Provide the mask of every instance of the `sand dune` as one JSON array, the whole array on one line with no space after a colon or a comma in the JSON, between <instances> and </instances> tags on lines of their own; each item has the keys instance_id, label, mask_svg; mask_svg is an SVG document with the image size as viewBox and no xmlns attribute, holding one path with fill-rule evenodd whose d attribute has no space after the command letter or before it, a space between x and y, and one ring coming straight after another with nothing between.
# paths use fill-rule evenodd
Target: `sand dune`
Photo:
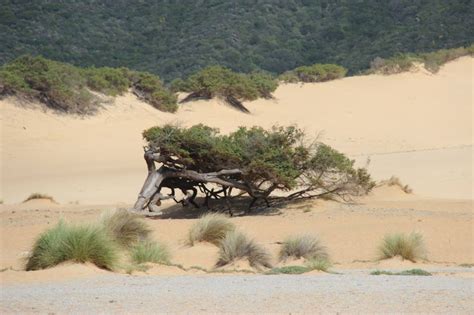
<instances>
[{"instance_id":1,"label":"sand dune","mask_svg":"<svg viewBox=\"0 0 474 315\"><path fill-rule=\"evenodd\" d=\"M247 126L257 125L269 127L275 124L285 125L296 123L307 130L309 135L320 135L322 140L363 163L370 157L370 171L379 179L397 175L421 196L472 199L472 128L473 58L465 57L444 66L438 74L432 75L423 71L389 76L376 75L352 77L325 83L309 84L288 84L278 87L273 100L259 100L245 104L253 113L249 115L236 111L217 100L192 102L181 106L176 114L163 113L139 101L131 94L121 96L107 104L99 115L87 118L63 116L32 108L39 105L16 106L14 98L0 101L2 132L2 199L8 203L21 201L32 192L43 192L51 195L61 202L102 203L133 202L145 175L142 153L141 131L150 126L173 122L187 126L198 123L204 123L228 132L242 125Z\"/></svg>"},{"instance_id":2,"label":"sand dune","mask_svg":"<svg viewBox=\"0 0 474 315\"><path fill-rule=\"evenodd\" d=\"M73 222L92 222L105 210L128 206L133 203L145 177L141 133L144 128L171 122L186 126L202 123L230 132L240 126L264 126L297 124L308 132L354 158L363 166L370 159L369 170L378 181L395 175L415 190L413 194L406 194L398 186L381 186L351 205L319 200L291 205L275 212L232 218L233 222L243 231L270 250L275 260L281 241L287 236L304 233L318 235L329 250L335 269L345 273L360 270L384 269L421 267L430 270L442 268L459 268L458 264L474 262L472 200L473 141L472 136L473 78L473 58L466 57L448 64L435 76L424 71L388 76L363 76L316 84L287 84L279 87L273 100L259 100L245 104L253 114L242 114L217 100L192 102L181 106L176 114L162 113L128 94L109 101L98 115L86 118L58 115L35 104L20 104L18 100L11 98L0 101L1 119L1 199L6 203L0 206L1 231L0 278L2 285L23 282L48 282L79 278L95 277L107 272L89 265L65 264L49 270L30 272L23 271L25 259L37 235L63 218ZM171 266L154 266L143 275L175 275L204 273L198 268L213 269L217 256L217 247L200 243L194 247L186 247L183 241L189 228L200 215L199 211L174 206L165 209L165 219L147 220L153 230L153 237L169 245L175 263L185 267L200 266L190 271ZM387 232L422 232L428 249L428 262L415 264L397 260L375 262L377 245ZM51 195L59 204L42 200L22 201L34 191ZM471 271L455 272L456 277L473 276Z\"/></svg>"}]
</instances>

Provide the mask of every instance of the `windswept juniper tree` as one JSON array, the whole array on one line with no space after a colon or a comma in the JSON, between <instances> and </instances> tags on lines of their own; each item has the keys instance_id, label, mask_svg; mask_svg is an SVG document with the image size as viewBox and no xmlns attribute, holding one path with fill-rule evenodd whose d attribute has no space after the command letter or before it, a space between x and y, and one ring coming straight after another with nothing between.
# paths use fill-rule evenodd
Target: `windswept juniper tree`
<instances>
[{"instance_id":1,"label":"windswept juniper tree","mask_svg":"<svg viewBox=\"0 0 474 315\"><path fill-rule=\"evenodd\" d=\"M268 131L258 127L247 128L241 127L236 131L227 135L221 135L218 130L199 124L186 129L171 125L150 128L142 133L148 143L144 155L148 169L148 175L133 209L140 212L147 208L151 211L158 212L162 200L173 198L177 202L198 206L194 199L199 191L205 196L205 205L211 199L224 198L231 212L232 189L239 190L241 194L248 194L251 198L248 210L260 199L269 205L269 200L292 200L300 198L314 198L328 195L345 199L350 197L367 193L374 185L365 168L354 169L354 162L327 145L316 141L308 142L303 131L294 126L286 127L274 127ZM185 196L181 201L176 200L174 192L176 188L181 190ZM277 190L287 192L284 197L269 197ZM171 188L171 194L166 195L161 192L163 188ZM157 169L155 163L161 164Z\"/></svg>"}]
</instances>

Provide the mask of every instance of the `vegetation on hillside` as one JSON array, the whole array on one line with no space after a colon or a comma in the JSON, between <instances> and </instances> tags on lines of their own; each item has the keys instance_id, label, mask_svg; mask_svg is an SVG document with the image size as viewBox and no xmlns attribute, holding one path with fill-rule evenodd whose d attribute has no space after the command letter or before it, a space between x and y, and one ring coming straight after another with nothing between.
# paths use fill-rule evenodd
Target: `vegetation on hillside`
<instances>
[{"instance_id":1,"label":"vegetation on hillside","mask_svg":"<svg viewBox=\"0 0 474 315\"><path fill-rule=\"evenodd\" d=\"M296 82L321 82L333 80L341 78L345 76L348 70L341 66L333 64L315 64L310 66L302 66L290 71L284 73L279 77L282 81L291 83Z\"/></svg>"},{"instance_id":2,"label":"vegetation on hillside","mask_svg":"<svg viewBox=\"0 0 474 315\"><path fill-rule=\"evenodd\" d=\"M371 68L367 71L369 73L393 74L411 70L416 63L422 64L428 70L433 73L437 72L443 64L463 56L474 56L474 44L469 46L450 49L443 49L428 53L420 53L416 54L412 53L404 54L398 54L389 58L385 59L377 57L371 63Z\"/></svg>"},{"instance_id":3,"label":"vegetation on hillside","mask_svg":"<svg viewBox=\"0 0 474 315\"><path fill-rule=\"evenodd\" d=\"M119 95L130 89L140 98L160 110L174 112L177 108L177 97L167 89L156 75L144 72L138 72L123 68L80 68L68 64L47 59L40 56L35 57L24 55L0 67L0 96L13 95L39 100L49 107L63 112L77 114L90 114L96 112L100 105L100 100L90 91L94 91L113 96Z\"/></svg>"},{"instance_id":4,"label":"vegetation on hillside","mask_svg":"<svg viewBox=\"0 0 474 315\"><path fill-rule=\"evenodd\" d=\"M263 70L279 74L302 65L310 65L316 63L331 63L343 65L352 74L365 70L376 57L387 58L398 53L417 52L428 52L443 48L459 47L474 42L474 13L472 1L461 0L443 1L439 0L429 1L396 0L386 1L369 0L365 1L291 0L233 1L216 0L196 1L115 1L105 4L95 1L17 1L7 0L2 2L2 9L0 13L0 31L2 38L0 49L0 64L9 61L23 54L40 54L46 57L84 67L94 66L125 67L157 74L167 80L186 76L208 66L218 64L239 72L249 73L256 70Z\"/></svg>"},{"instance_id":5,"label":"vegetation on hillside","mask_svg":"<svg viewBox=\"0 0 474 315\"><path fill-rule=\"evenodd\" d=\"M232 105L245 112L249 112L240 102L254 100L260 97L269 98L278 85L277 81L271 75L257 72L249 74L236 73L229 69L219 66L212 66L201 70L190 76L185 80L177 80L173 81L172 90L181 91L191 93L181 102L185 102L194 99L210 99L216 97L221 97Z\"/></svg>"},{"instance_id":6,"label":"vegetation on hillside","mask_svg":"<svg viewBox=\"0 0 474 315\"><path fill-rule=\"evenodd\" d=\"M15 95L25 98L38 100L49 107L62 112L85 115L95 113L101 106L102 100L92 91L111 96L120 95L127 91L133 92L138 98L162 111L174 112L178 109L176 92L186 92L190 94L180 102L198 99L208 99L219 97L234 107L244 112L250 112L241 102L254 100L258 98L272 98L272 94L278 86L278 81L289 82L323 82L344 77L348 72L347 68L334 64L316 64L309 66L301 66L281 74L278 78L267 72L255 71L248 74L235 72L228 68L220 66L211 66L196 72L185 79L174 79L167 88L157 75L147 72L134 71L127 68L96 67L82 68L36 56L23 55L0 67L0 96ZM443 64L463 56L474 55L474 44L466 47L439 50L430 53L408 54L398 54L386 59L378 57L373 60L367 73L393 74L408 71L417 63L423 64L425 68L432 72L437 72Z\"/></svg>"}]
</instances>

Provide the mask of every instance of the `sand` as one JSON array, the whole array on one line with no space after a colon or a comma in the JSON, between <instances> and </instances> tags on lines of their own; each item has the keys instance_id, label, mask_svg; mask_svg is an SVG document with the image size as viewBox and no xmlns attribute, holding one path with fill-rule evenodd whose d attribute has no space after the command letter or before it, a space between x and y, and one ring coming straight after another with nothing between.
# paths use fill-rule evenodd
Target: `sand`
<instances>
[{"instance_id":1,"label":"sand","mask_svg":"<svg viewBox=\"0 0 474 315\"><path fill-rule=\"evenodd\" d=\"M325 83L305 84L288 84L278 87L273 100L259 100L244 104L252 111L251 115L241 113L216 100L191 102L181 106L176 114L163 113L127 94L109 102L99 115L86 119L56 115L29 107L23 108L15 106L13 98L0 101L2 132L2 190L0 198L6 203L20 202L33 192L47 193L61 203L78 202L85 204L133 202L145 177L145 169L142 157L142 144L141 133L145 128L170 122L189 126L201 122L220 129L224 132L229 132L242 125L248 126L257 125L269 127L275 124L286 125L296 123L311 135L320 135L321 140L359 160L362 165L370 158L369 169L378 180L397 175L404 182L410 184L418 195L440 198L472 199L472 128L473 58L465 57L445 65L435 76L424 72L406 73L389 76L376 75L352 77Z\"/></svg>"},{"instance_id":2,"label":"sand","mask_svg":"<svg viewBox=\"0 0 474 315\"><path fill-rule=\"evenodd\" d=\"M343 204L326 201L311 201L249 216L231 218L239 228L271 251L275 265L280 242L287 236L304 233L317 235L328 248L335 270L412 268L413 264L397 260L377 262L376 248L386 233L416 231L423 234L428 250L427 261L413 265L425 268L450 268L474 261L472 186L473 150L472 140L473 58L465 57L445 65L435 76L424 71L387 76L376 75L352 77L326 83L310 84L287 84L279 87L273 100L259 100L245 104L253 114L248 115L236 111L217 100L192 102L181 106L176 114L162 113L128 94L109 101L98 115L87 118L58 115L35 104L20 104L17 99L9 98L0 101L1 121L1 196L4 204L0 205L1 229L0 279L3 285L27 282L52 282L110 274L93 266L68 264L47 271L23 272L24 261L37 235L63 218L73 222L92 222L103 210L130 206L134 201L146 174L142 153L141 131L146 128L170 122L188 126L202 122L230 133L239 126L259 125L266 127L296 123L312 135L319 135L320 139L354 158L362 165L370 158L369 170L378 181L396 175L415 192L407 195L396 186L383 186L352 204ZM194 266L207 270L213 269L217 256L217 248L209 243L189 247L184 245L187 231L200 215L199 211L174 206L165 210L165 218L148 218L154 237L170 246L174 263L187 268ZM176 267L153 266L147 271L136 276L197 274L205 273L196 269L189 271ZM58 204L43 200L20 203L34 191L51 195ZM458 272L459 277L471 276L472 272L467 267L465 272Z\"/></svg>"}]
</instances>

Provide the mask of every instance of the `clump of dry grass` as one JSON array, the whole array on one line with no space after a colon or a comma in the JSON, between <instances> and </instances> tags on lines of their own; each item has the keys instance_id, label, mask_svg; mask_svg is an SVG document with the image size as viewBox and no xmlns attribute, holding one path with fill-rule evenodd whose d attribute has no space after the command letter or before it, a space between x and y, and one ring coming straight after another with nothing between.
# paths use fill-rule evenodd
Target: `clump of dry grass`
<instances>
[{"instance_id":1,"label":"clump of dry grass","mask_svg":"<svg viewBox=\"0 0 474 315\"><path fill-rule=\"evenodd\" d=\"M232 231L227 233L224 239L219 243L219 257L216 266L219 267L229 264L240 259L247 259L250 265L255 268L265 267L270 268L272 267L270 255L266 249L252 240L242 233L237 231Z\"/></svg>"},{"instance_id":2,"label":"clump of dry grass","mask_svg":"<svg viewBox=\"0 0 474 315\"><path fill-rule=\"evenodd\" d=\"M51 201L52 202L56 202L53 197L45 194L39 193L32 193L31 195L26 198L23 202L27 202L31 200L38 199L46 199Z\"/></svg>"},{"instance_id":3,"label":"clump of dry grass","mask_svg":"<svg viewBox=\"0 0 474 315\"><path fill-rule=\"evenodd\" d=\"M141 264L149 262L154 263L160 263L165 264L169 263L170 259L170 254L168 248L162 244L154 242L148 241L140 242L134 246L131 250L131 257L132 261L136 264Z\"/></svg>"},{"instance_id":4,"label":"clump of dry grass","mask_svg":"<svg viewBox=\"0 0 474 315\"><path fill-rule=\"evenodd\" d=\"M129 247L141 241L147 240L151 231L142 217L136 214L130 212L125 209L117 209L117 210L106 212L102 215L101 222L107 232L108 231L114 240L122 246Z\"/></svg>"},{"instance_id":5,"label":"clump of dry grass","mask_svg":"<svg viewBox=\"0 0 474 315\"><path fill-rule=\"evenodd\" d=\"M309 260L328 260L328 254L326 248L322 246L318 238L310 235L301 235L299 236L295 236L289 237L283 241L279 254L279 260L284 261L292 257L297 259L302 258Z\"/></svg>"},{"instance_id":6,"label":"clump of dry grass","mask_svg":"<svg viewBox=\"0 0 474 315\"><path fill-rule=\"evenodd\" d=\"M190 228L187 239L186 243L191 246L198 242L208 242L219 246L220 241L224 239L227 233L231 232L235 230L235 226L225 215L221 214L213 213L203 215L191 228Z\"/></svg>"},{"instance_id":7,"label":"clump of dry grass","mask_svg":"<svg viewBox=\"0 0 474 315\"><path fill-rule=\"evenodd\" d=\"M407 185L403 185L399 178L395 176L393 176L387 180L384 180L380 182L378 186L388 185L389 186L397 186L401 188L405 193L409 194L413 193L413 190Z\"/></svg>"},{"instance_id":8,"label":"clump of dry grass","mask_svg":"<svg viewBox=\"0 0 474 315\"><path fill-rule=\"evenodd\" d=\"M83 262L91 262L101 268L112 270L116 268L119 257L117 245L107 232L101 226L95 225L73 226L60 221L57 225L41 234L35 243L26 265L26 270L36 270L49 268L66 261Z\"/></svg>"},{"instance_id":9,"label":"clump of dry grass","mask_svg":"<svg viewBox=\"0 0 474 315\"><path fill-rule=\"evenodd\" d=\"M414 232L408 235L399 233L386 235L383 240L382 244L378 247L379 255L379 259L386 259L398 256L402 257L404 259L414 262L416 262L416 260L424 258L426 251L422 235Z\"/></svg>"}]
</instances>

